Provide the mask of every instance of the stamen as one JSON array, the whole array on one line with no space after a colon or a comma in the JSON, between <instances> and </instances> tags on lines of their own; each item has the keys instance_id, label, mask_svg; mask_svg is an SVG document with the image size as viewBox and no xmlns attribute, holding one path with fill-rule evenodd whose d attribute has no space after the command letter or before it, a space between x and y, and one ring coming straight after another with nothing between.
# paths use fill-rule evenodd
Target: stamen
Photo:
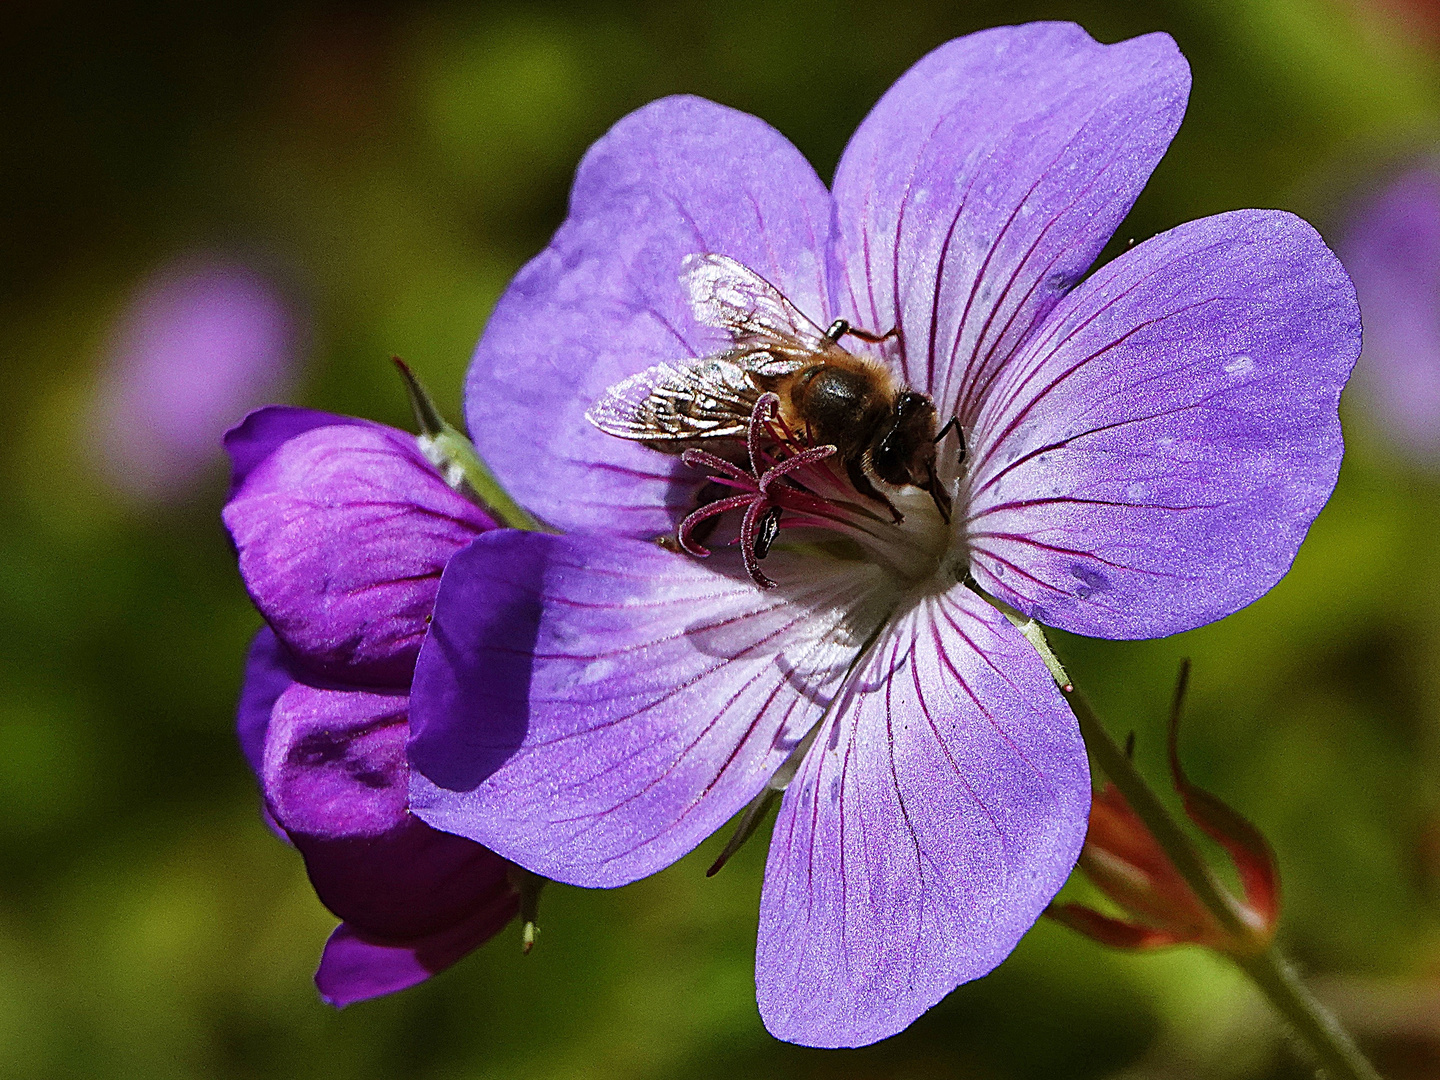
<instances>
[{"instance_id":1,"label":"stamen","mask_svg":"<svg viewBox=\"0 0 1440 1080\"><path fill-rule=\"evenodd\" d=\"M759 436L762 428L778 417L779 405L779 396L772 392L767 392L760 395L755 404L747 433L747 449L752 473L759 475L760 445Z\"/></svg>"},{"instance_id":2,"label":"stamen","mask_svg":"<svg viewBox=\"0 0 1440 1080\"><path fill-rule=\"evenodd\" d=\"M805 467L815 465L838 452L833 444L802 449L779 461L766 447L789 448L795 445L794 435L778 419L779 398L774 393L761 394L753 409L746 440L750 469L746 470L708 451L692 447L681 455L686 466L710 472L717 483L738 489L739 493L697 508L680 523L676 537L681 548L696 557L706 557L711 553L692 536L699 523L732 510L744 509L739 539L744 566L752 579L763 588L773 588L777 584L761 571L759 562L768 552L780 525L781 510L792 510L792 519L785 526L823 524L828 501L811 493L791 480L779 483Z\"/></svg>"},{"instance_id":3,"label":"stamen","mask_svg":"<svg viewBox=\"0 0 1440 1080\"><path fill-rule=\"evenodd\" d=\"M762 514L768 513L771 507L766 496L762 493L759 497L752 499L745 512L740 531L740 545L745 567L754 581L763 588L767 589L776 587L776 583L765 575L759 566L759 560L755 550L757 542L759 520Z\"/></svg>"},{"instance_id":4,"label":"stamen","mask_svg":"<svg viewBox=\"0 0 1440 1080\"><path fill-rule=\"evenodd\" d=\"M749 470L706 450L691 447L682 454L682 461L689 467L709 473L712 482L737 493L698 507L680 522L676 533L679 547L693 556L705 558L711 553L695 536L698 525L731 511L743 511L738 540L745 569L755 583L766 590L777 585L760 568L780 529L815 528L840 532L897 569L930 566L935 557L925 533L896 527L887 514L856 492L845 477L827 461L839 453L835 445L807 446L779 415L779 397L766 392L755 403L745 439Z\"/></svg>"},{"instance_id":5,"label":"stamen","mask_svg":"<svg viewBox=\"0 0 1440 1080\"><path fill-rule=\"evenodd\" d=\"M682 549L694 556L704 558L712 553L701 544L693 540L691 535L698 524L714 516L749 505L754 500L754 496L746 494L724 498L700 507L685 518L680 524L677 530L677 539Z\"/></svg>"}]
</instances>

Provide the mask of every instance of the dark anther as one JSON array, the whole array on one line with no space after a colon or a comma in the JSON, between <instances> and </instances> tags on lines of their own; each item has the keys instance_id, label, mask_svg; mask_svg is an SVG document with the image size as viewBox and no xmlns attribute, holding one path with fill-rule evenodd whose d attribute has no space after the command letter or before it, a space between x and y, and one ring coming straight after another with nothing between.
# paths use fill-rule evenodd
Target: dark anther
<instances>
[{"instance_id":1,"label":"dark anther","mask_svg":"<svg viewBox=\"0 0 1440 1080\"><path fill-rule=\"evenodd\" d=\"M760 519L754 543L754 553L757 559L765 559L778 533L781 507L777 505L770 507Z\"/></svg>"}]
</instances>

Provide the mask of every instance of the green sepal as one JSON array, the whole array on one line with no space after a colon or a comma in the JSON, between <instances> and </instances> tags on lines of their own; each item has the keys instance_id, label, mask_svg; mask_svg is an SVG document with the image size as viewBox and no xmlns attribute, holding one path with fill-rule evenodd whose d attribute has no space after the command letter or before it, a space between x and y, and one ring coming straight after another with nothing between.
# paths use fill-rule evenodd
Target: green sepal
<instances>
[{"instance_id":1,"label":"green sepal","mask_svg":"<svg viewBox=\"0 0 1440 1080\"><path fill-rule=\"evenodd\" d=\"M451 487L476 499L504 526L531 531L548 531L542 524L511 498L481 459L469 438L444 420L430 395L402 359L394 356L393 361L402 378L420 430L417 441L426 458L437 468Z\"/></svg>"},{"instance_id":2,"label":"green sepal","mask_svg":"<svg viewBox=\"0 0 1440 1080\"><path fill-rule=\"evenodd\" d=\"M984 591L968 574L963 583L988 603L999 611L1018 629L1039 655L1059 688L1067 693L1073 689L1073 684L1059 659L1049 644L1042 625L1005 602Z\"/></svg>"},{"instance_id":3,"label":"green sepal","mask_svg":"<svg viewBox=\"0 0 1440 1080\"><path fill-rule=\"evenodd\" d=\"M549 880L515 864L508 866L508 878L519 895L519 916L521 923L521 941L522 953L528 954L532 949L538 934L538 909L540 893Z\"/></svg>"}]
</instances>

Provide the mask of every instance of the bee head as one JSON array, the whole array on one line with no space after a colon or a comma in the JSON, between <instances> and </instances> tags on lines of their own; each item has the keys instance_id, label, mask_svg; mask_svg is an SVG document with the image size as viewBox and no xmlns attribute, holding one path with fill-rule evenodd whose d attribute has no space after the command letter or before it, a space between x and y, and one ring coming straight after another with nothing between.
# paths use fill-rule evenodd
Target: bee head
<instances>
[{"instance_id":1,"label":"bee head","mask_svg":"<svg viewBox=\"0 0 1440 1080\"><path fill-rule=\"evenodd\" d=\"M934 404L928 396L910 390L898 394L893 412L893 422L878 433L878 438L871 448L871 463L876 475L888 483L897 485L910 484L924 485L928 480L935 455L934 440L937 414Z\"/></svg>"}]
</instances>

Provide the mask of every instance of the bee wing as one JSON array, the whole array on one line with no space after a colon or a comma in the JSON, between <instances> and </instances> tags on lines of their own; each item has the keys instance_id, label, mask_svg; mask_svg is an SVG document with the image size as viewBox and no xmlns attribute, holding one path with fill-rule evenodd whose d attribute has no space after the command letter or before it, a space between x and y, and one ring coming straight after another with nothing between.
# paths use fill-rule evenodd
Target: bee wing
<instances>
[{"instance_id":1,"label":"bee wing","mask_svg":"<svg viewBox=\"0 0 1440 1080\"><path fill-rule=\"evenodd\" d=\"M655 365L608 388L586 414L586 418L603 432L623 438L660 443L719 437L745 437L759 391L750 378L747 366L723 355L699 360Z\"/></svg>"},{"instance_id":2,"label":"bee wing","mask_svg":"<svg viewBox=\"0 0 1440 1080\"><path fill-rule=\"evenodd\" d=\"M609 387L585 415L590 422L610 435L651 443L680 442L717 437L744 437L760 390L751 375L774 378L790 374L814 362L817 355L835 347L833 342L768 281L736 260L719 254L692 254L682 263L682 279L698 322L729 331L734 342L728 350L707 358L658 364Z\"/></svg>"},{"instance_id":3,"label":"bee wing","mask_svg":"<svg viewBox=\"0 0 1440 1080\"><path fill-rule=\"evenodd\" d=\"M698 322L730 331L735 341L734 353L744 354L768 352L771 359L758 358L747 366L763 375L785 375L804 360L834 346L821 329L802 313L772 284L739 261L720 254L691 254L682 262L682 280L689 293L692 307Z\"/></svg>"}]
</instances>

